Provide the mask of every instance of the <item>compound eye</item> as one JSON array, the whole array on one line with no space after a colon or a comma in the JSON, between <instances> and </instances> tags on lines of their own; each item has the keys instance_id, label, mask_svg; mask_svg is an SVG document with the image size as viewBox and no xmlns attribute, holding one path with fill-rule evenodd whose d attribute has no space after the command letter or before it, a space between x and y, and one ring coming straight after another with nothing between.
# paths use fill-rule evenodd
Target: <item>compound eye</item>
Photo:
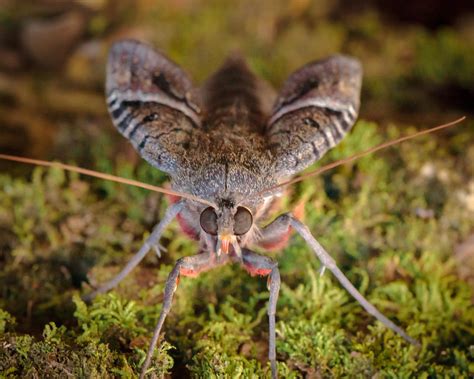
<instances>
[{"instance_id":1,"label":"compound eye","mask_svg":"<svg viewBox=\"0 0 474 379\"><path fill-rule=\"evenodd\" d=\"M239 206L234 216L234 234L238 236L247 233L250 229L253 223L253 217L251 213L247 208Z\"/></svg>"},{"instance_id":2,"label":"compound eye","mask_svg":"<svg viewBox=\"0 0 474 379\"><path fill-rule=\"evenodd\" d=\"M202 229L207 233L213 235L217 235L218 230L217 219L217 215L213 207L208 207L201 213L200 218L200 224Z\"/></svg>"}]
</instances>

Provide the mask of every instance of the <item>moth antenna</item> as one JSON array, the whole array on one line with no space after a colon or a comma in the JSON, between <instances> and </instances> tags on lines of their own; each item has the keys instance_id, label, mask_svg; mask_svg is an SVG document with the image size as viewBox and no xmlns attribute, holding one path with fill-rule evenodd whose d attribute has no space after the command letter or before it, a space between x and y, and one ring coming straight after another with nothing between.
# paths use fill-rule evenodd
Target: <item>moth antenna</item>
<instances>
[{"instance_id":1,"label":"moth antenna","mask_svg":"<svg viewBox=\"0 0 474 379\"><path fill-rule=\"evenodd\" d=\"M94 177L119 183L133 186L156 192L188 199L216 208L216 205L208 201L190 194L175 191L130 179L128 179L117 176L96 171L58 162L54 162L4 154L0 154L0 160L4 160L11 161L33 165L47 167L54 167L62 169L66 171L75 172L84 175Z\"/></svg>"},{"instance_id":2,"label":"moth antenna","mask_svg":"<svg viewBox=\"0 0 474 379\"><path fill-rule=\"evenodd\" d=\"M386 148L420 136L438 131L450 127L454 126L465 120L467 116L463 116L457 120L431 128L406 136L401 137L394 140L388 141L370 148L369 149L340 160L331 163L320 168L279 184L257 193L250 198L253 198L270 193L279 188L288 186L304 180L313 176L315 176L341 165L351 162L369 154L373 153Z\"/></svg>"}]
</instances>

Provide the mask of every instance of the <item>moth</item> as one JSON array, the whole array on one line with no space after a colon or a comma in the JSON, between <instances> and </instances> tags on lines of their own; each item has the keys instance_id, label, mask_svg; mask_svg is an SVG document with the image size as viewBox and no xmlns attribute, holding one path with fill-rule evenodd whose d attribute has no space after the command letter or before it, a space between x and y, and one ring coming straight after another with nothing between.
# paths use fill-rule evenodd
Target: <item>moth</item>
<instances>
[{"instance_id":1,"label":"moth","mask_svg":"<svg viewBox=\"0 0 474 379\"><path fill-rule=\"evenodd\" d=\"M242 58L233 55L200 87L195 87L186 73L163 54L140 42L125 39L114 44L110 52L107 66L106 95L109 112L115 126L132 144L139 154L153 166L169 175L171 182L171 190L68 165L0 154L0 159L4 159L45 166L56 166L83 174L130 184L168 194L171 204L144 244L119 274L86 297L90 299L113 288L133 270L151 249L161 256L159 241L164 229L176 218L186 234L200 243L196 255L180 258L167 278L162 309L139 378L145 378L156 345L181 276L195 277L201 273L229 263L238 263L251 274L268 277L269 358L272 378L277 378L275 320L280 282L278 264L275 260L251 251L256 245L270 250L280 249L285 245L292 230L301 236L320 261L323 269L327 268L367 312L410 343L419 344L367 301L344 275L335 262L302 222L290 213L280 215L267 225L262 225L262 220L268 219L274 205L286 186L367 154L414 137L457 124L464 118L380 145L296 178L291 178L319 159L342 139L352 127L358 115L362 74L361 64L354 58L338 55L310 63L291 74L277 95L266 82L254 75Z\"/></svg>"},{"instance_id":2,"label":"moth","mask_svg":"<svg viewBox=\"0 0 474 379\"><path fill-rule=\"evenodd\" d=\"M92 294L104 292L112 288L158 243L163 230L172 219L177 218L184 232L200 242L198 254L179 259L167 279L162 310L140 376L145 377L156 344L166 317L171 308L172 300L180 276L196 276L203 272L230 263L238 263L251 274L268 276L269 358L273 378L277 377L275 338L275 318L280 281L277 261L251 251L252 247L277 248L284 245L292 228L300 234L322 263L360 303L373 316L411 343L417 343L366 300L337 267L335 262L313 236L308 228L290 213L280 215L267 226L261 225L282 189L280 183L301 171L319 159L342 139L352 127L358 115L362 75L361 65L355 58L339 55L305 65L289 76L276 96L267 83L253 74L243 59L233 55L199 88L195 87L186 73L166 56L139 42L126 40L116 43L111 50L107 66L106 93L108 108L114 124L121 134L129 140L140 155L152 165L170 176L172 189L181 194L172 198L172 204L143 247L117 276Z\"/></svg>"}]
</instances>

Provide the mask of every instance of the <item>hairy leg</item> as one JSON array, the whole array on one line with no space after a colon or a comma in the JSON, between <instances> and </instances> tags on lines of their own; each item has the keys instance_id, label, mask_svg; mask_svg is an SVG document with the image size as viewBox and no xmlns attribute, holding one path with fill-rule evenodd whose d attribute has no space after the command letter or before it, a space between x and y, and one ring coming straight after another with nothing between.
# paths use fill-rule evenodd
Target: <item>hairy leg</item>
<instances>
[{"instance_id":1,"label":"hairy leg","mask_svg":"<svg viewBox=\"0 0 474 379\"><path fill-rule=\"evenodd\" d=\"M268 309L269 325L269 359L271 367L272 377L273 379L277 379L276 354L276 344L275 318L277 301L280 287L280 276L277 263L268 257L259 255L249 250L245 249L242 252L242 263L245 269L252 275L257 275L268 276L268 288L270 293Z\"/></svg>"},{"instance_id":2,"label":"hairy leg","mask_svg":"<svg viewBox=\"0 0 474 379\"><path fill-rule=\"evenodd\" d=\"M113 278L88 295L84 296L84 300L89 301L99 294L104 293L115 287L131 272L133 268L139 264L151 248L155 248L158 244L160 238L164 230L182 209L184 205L184 201L181 200L169 206L163 218L154 228L152 232L138 252L132 257L124 268Z\"/></svg>"},{"instance_id":3,"label":"hairy leg","mask_svg":"<svg viewBox=\"0 0 474 379\"><path fill-rule=\"evenodd\" d=\"M152 339L150 343L146 358L141 370L140 379L145 378L146 372L150 364L152 356L165 320L171 308L173 296L176 290L180 276L196 277L203 272L224 264L230 262L230 259L228 255L222 255L219 257L212 253L203 253L197 255L181 258L176 263L168 277L165 285L163 305Z\"/></svg>"}]
</instances>

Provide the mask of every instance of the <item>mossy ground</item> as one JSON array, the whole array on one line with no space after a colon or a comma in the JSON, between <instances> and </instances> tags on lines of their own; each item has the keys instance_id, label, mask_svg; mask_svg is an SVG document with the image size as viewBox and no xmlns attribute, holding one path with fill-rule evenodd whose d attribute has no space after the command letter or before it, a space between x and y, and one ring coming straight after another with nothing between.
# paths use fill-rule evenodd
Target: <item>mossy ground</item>
<instances>
[{"instance_id":1,"label":"mossy ground","mask_svg":"<svg viewBox=\"0 0 474 379\"><path fill-rule=\"evenodd\" d=\"M474 372L474 293L464 269L470 263L455 251L474 232L474 123L470 119L461 126L437 136L424 137L343 166L292 187L284 201L282 212L304 203L306 223L358 289L383 312L423 344L420 348L411 346L370 317L336 282L330 273L318 276L319 263L300 238L294 236L287 248L277 254L283 282L277 310L277 345L278 369L281 377L471 377ZM167 202L159 195L58 171L35 169L27 175L15 175L19 167L11 166L0 177L0 377L134 377L140 369L161 305L164 282L176 258L196 253L196 244L183 236L175 222L168 228L161 243L168 249L160 261L152 254L115 290L86 305L79 296L115 275L138 248L164 211ZM170 7L143 2L133 16L123 17L132 27L139 17L153 41L202 80L230 50L241 48L255 70L277 86L293 69L310 60L338 50L361 57L366 71L361 119L339 147L330 152L319 165L358 152L386 140L470 111L456 96L472 92L474 76L469 29L463 23L430 31L418 25L386 25L380 15L371 9L341 17L341 10L323 2L317 8L305 2L259 2L249 11L249 2L233 3L217 1ZM228 266L193 279L182 278L152 365L154 377L268 377L267 351L266 278L250 278L239 266ZM51 157L63 161L73 161L116 174L156 184L166 183L165 175L140 162L118 142L103 111L84 115L81 103L78 108L59 115L53 111L42 115L61 125L53 151L63 155ZM111 27L104 27L110 20L100 14L90 22L91 36L105 39ZM64 74L72 84L78 75L72 62ZM19 102L14 110L27 113L29 104ZM447 99L439 95L448 89L452 95ZM46 87L58 78L43 79ZM89 122L100 125L91 132Z\"/></svg>"}]
</instances>

